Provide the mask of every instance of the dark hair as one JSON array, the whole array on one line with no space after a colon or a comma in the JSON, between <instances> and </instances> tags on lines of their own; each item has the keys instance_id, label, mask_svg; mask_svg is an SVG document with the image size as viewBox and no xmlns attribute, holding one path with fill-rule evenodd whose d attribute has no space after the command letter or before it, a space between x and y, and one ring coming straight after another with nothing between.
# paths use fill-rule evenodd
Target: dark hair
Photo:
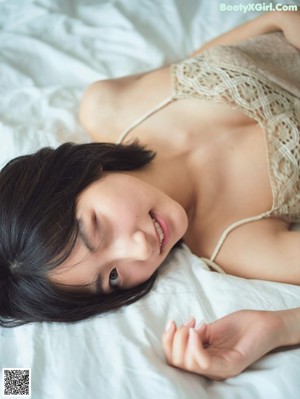
<instances>
[{"instance_id":1,"label":"dark hair","mask_svg":"<svg viewBox=\"0 0 300 399\"><path fill-rule=\"evenodd\" d=\"M13 327L32 322L46 321L55 322L73 322L85 319L94 315L114 310L134 302L150 291L155 279L156 273L147 281L137 287L126 290L119 290L111 294L99 295L83 292L65 290L51 283L47 277L47 272L61 264L70 254L75 244L78 233L78 224L75 215L77 197L88 185L101 178L102 172L133 170L145 166L154 158L155 154L135 143L128 145L122 145L103 143L94 143L78 145L66 143L56 149L44 148L34 154L19 157L9 162L0 172L0 327Z\"/></svg>"}]
</instances>

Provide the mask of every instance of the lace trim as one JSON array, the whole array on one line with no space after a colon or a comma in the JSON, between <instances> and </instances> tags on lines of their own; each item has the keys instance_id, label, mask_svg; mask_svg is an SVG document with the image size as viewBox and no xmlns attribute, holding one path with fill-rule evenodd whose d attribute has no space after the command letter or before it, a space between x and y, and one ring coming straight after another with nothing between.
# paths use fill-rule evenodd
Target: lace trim
<instances>
[{"instance_id":1,"label":"lace trim","mask_svg":"<svg viewBox=\"0 0 300 399\"><path fill-rule=\"evenodd\" d=\"M159 110L177 99L189 97L203 98L209 101L226 103L233 108L241 111L258 122L265 132L266 146L270 180L273 198L273 204L272 209L259 215L238 221L227 227L221 236L210 259L202 258L210 267L219 272L225 273L214 261L228 235L240 225L272 216L278 216L292 222L300 221L300 101L277 85L252 71L243 68L222 63L214 64L205 62L205 55L201 55L171 66L173 89L173 94L141 117L121 133L117 143L121 143L133 129Z\"/></svg>"},{"instance_id":2,"label":"lace trim","mask_svg":"<svg viewBox=\"0 0 300 399\"><path fill-rule=\"evenodd\" d=\"M273 196L272 215L283 217L290 221L300 221L300 101L278 86L256 73L237 66L222 64L213 64L205 61L205 55L201 55L187 60L182 63L173 65L172 70L174 77L175 92L177 98L192 97L202 98L216 102L224 102L232 107L241 111L257 121L264 128L267 147L270 180Z\"/></svg>"}]
</instances>

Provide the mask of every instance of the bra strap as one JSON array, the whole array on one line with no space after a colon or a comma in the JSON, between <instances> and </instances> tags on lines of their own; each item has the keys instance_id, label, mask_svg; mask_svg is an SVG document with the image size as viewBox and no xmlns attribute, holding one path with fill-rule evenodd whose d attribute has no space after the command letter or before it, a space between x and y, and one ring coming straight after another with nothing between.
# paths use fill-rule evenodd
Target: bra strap
<instances>
[{"instance_id":1,"label":"bra strap","mask_svg":"<svg viewBox=\"0 0 300 399\"><path fill-rule=\"evenodd\" d=\"M202 257L200 259L204 262L213 270L217 272L222 274L226 274L226 272L218 265L210 259Z\"/></svg>"},{"instance_id":2,"label":"bra strap","mask_svg":"<svg viewBox=\"0 0 300 399\"><path fill-rule=\"evenodd\" d=\"M210 256L210 261L214 262L225 240L231 231L240 226L244 224L256 221L270 217L270 216L274 210L275 209L272 209L268 211L253 217L245 218L232 224L228 227L225 230L221 236L221 237L211 257Z\"/></svg>"},{"instance_id":3,"label":"bra strap","mask_svg":"<svg viewBox=\"0 0 300 399\"><path fill-rule=\"evenodd\" d=\"M116 143L121 144L130 132L153 114L160 110L161 109L175 100L174 96L165 99L152 109L153 110L148 111L144 114L132 124L121 133Z\"/></svg>"}]
</instances>

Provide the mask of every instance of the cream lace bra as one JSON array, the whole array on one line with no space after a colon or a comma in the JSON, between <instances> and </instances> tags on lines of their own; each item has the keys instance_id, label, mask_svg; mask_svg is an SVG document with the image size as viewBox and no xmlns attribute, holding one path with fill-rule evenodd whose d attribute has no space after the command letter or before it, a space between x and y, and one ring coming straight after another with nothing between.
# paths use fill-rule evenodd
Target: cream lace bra
<instances>
[{"instance_id":1,"label":"cream lace bra","mask_svg":"<svg viewBox=\"0 0 300 399\"><path fill-rule=\"evenodd\" d=\"M262 36L238 46L219 46L209 50L196 57L192 58L171 66L173 86L173 94L144 115L123 132L117 141L121 143L133 129L153 114L174 101L189 97L198 98L216 102L222 102L244 113L259 123L265 133L270 180L273 197L273 204L271 209L264 213L237 221L226 228L219 240L210 258L203 260L215 270L224 273L220 267L214 262L225 240L232 230L244 224L273 216L282 218L290 222L300 221L300 82L299 78L300 64L300 53L284 41L283 52L289 47L298 64L295 68L296 74L295 85L290 79L286 79L286 75L290 77L285 64L282 76L278 71L276 63L268 58L269 64L268 68L261 69L257 58L263 58L261 53L262 47L261 40L266 42L262 44L273 50L274 40L277 44L276 51L278 56L278 42L284 40L281 34L277 33Z\"/></svg>"}]
</instances>

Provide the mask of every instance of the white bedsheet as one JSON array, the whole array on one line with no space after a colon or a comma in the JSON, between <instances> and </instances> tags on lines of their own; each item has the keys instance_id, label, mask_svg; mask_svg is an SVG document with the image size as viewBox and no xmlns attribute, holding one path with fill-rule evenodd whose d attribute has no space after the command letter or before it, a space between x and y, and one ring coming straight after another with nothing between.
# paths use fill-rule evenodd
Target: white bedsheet
<instances>
[{"instance_id":1,"label":"white bedsheet","mask_svg":"<svg viewBox=\"0 0 300 399\"><path fill-rule=\"evenodd\" d=\"M80 399L84 398L103 399L194 399L298 399L300 395L300 348L268 354L239 376L222 382L216 382L169 367L165 364L160 338L167 320L173 318L179 324L193 315L208 322L238 309L283 309L300 306L300 288L290 285L242 279L210 272L200 260L184 248L175 251L164 265L152 292L138 303L107 316L93 319L73 325L40 323L9 330L0 329L0 367L32 368L32 399ZM183 58L209 39L254 16L255 12L244 13L239 12L223 13L219 11L219 1L191 0L63 0L41 0L37 1L7 0L0 3L0 167L15 156L33 151L45 145L56 146L64 141L86 142L90 139L78 124L77 113L80 98L85 87L94 80L146 71ZM232 0L227 4L240 4Z\"/></svg>"}]
</instances>

